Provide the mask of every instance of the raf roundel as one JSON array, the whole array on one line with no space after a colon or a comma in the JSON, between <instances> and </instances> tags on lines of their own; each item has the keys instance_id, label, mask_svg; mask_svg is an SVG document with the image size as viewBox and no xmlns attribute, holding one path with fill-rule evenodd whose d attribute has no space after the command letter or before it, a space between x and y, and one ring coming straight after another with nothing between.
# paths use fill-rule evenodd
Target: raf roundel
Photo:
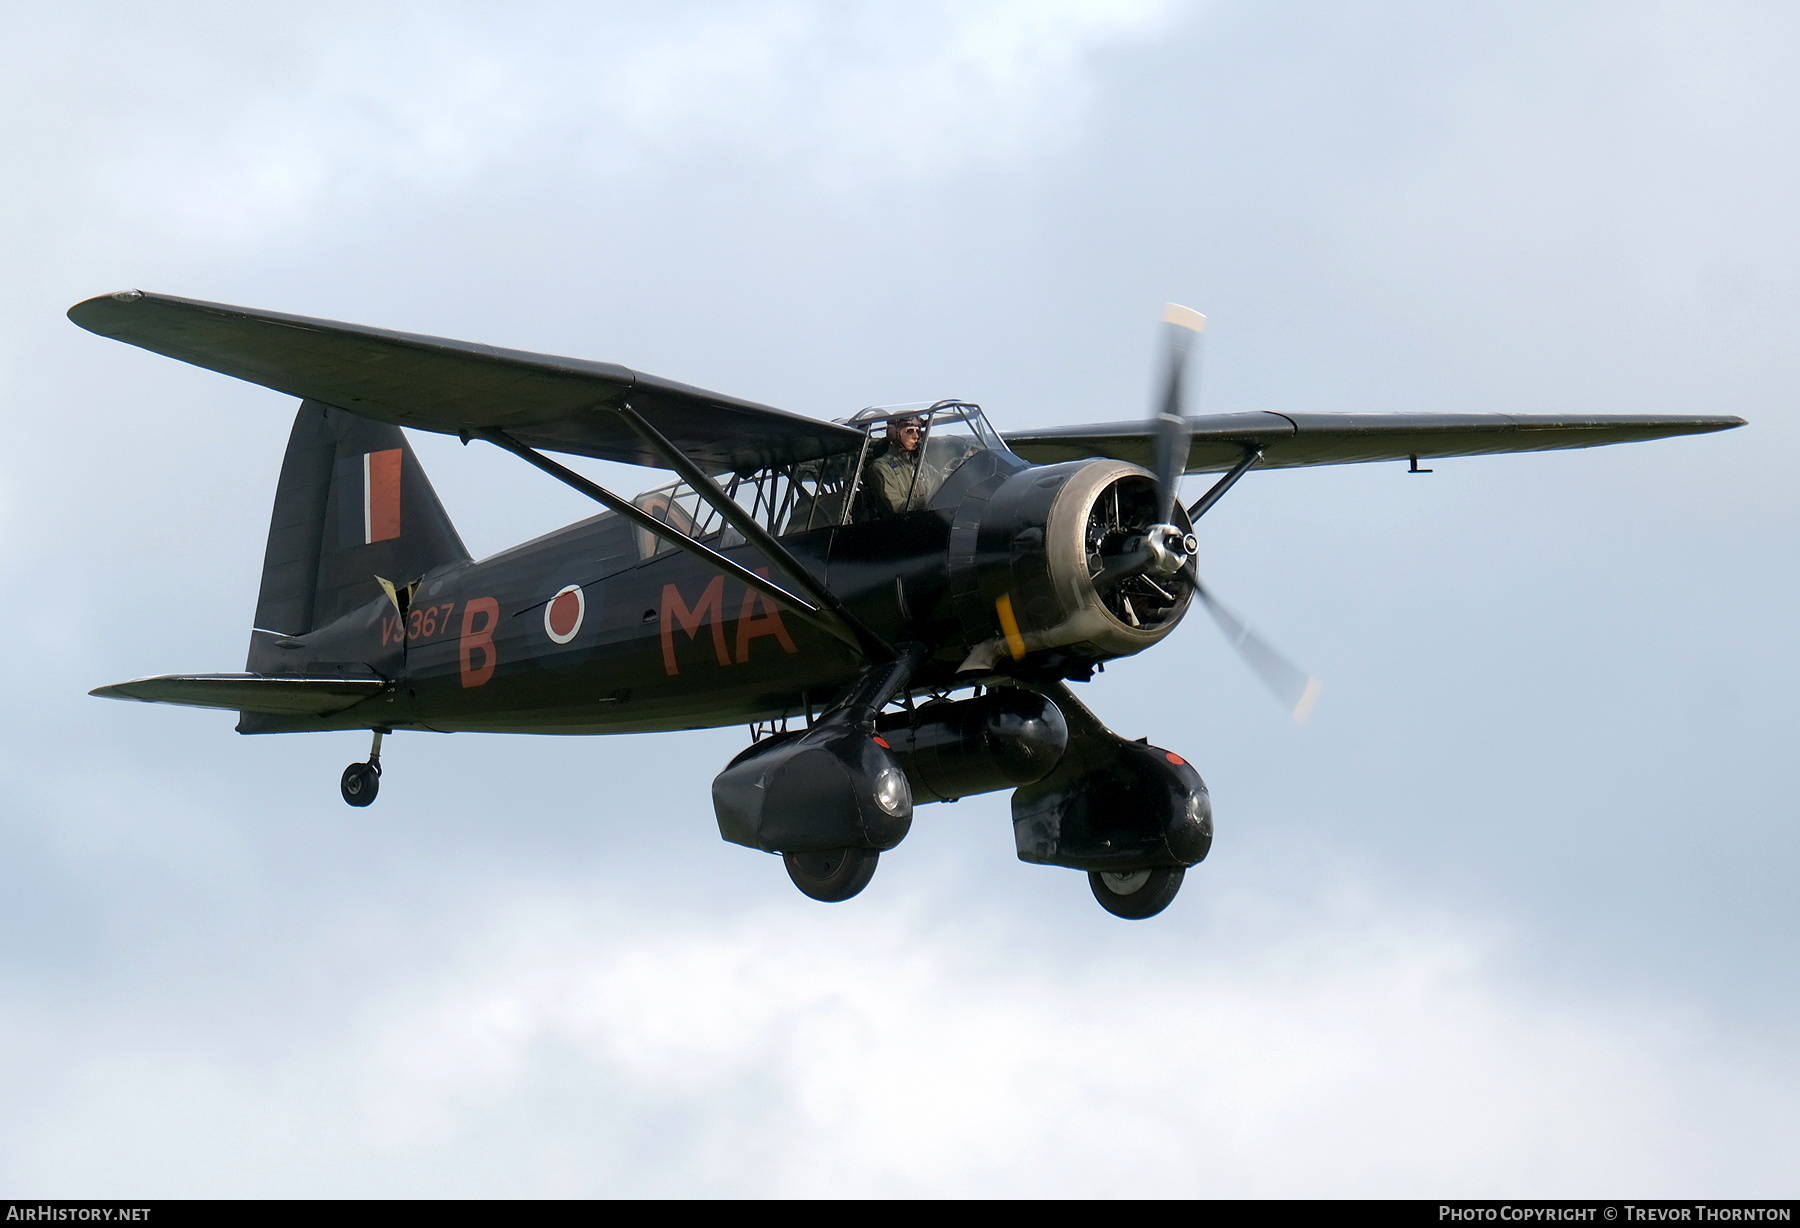
<instances>
[{"instance_id":1,"label":"raf roundel","mask_svg":"<svg viewBox=\"0 0 1800 1228\"><path fill-rule=\"evenodd\" d=\"M560 645L569 643L580 630L585 614L585 600L582 588L577 585L569 585L560 590L545 606L544 623L546 633L553 642Z\"/></svg>"}]
</instances>

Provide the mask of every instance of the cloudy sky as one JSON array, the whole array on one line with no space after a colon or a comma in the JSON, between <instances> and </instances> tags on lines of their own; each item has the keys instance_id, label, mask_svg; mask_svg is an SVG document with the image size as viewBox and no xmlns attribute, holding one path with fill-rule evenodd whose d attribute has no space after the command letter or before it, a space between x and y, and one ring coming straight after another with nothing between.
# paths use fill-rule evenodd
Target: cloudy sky
<instances>
[{"instance_id":1,"label":"cloudy sky","mask_svg":"<svg viewBox=\"0 0 1800 1228\"><path fill-rule=\"evenodd\" d=\"M8 650L0 803L0 1182L15 1196L283 1194L1790 1195L1800 1174L1800 812L1793 782L1800 281L1800 19L1785 5L1087 3L548 5L57 5L0 1L0 391L10 435L0 462L0 640ZM1168 913L1141 924L1103 914L1080 875L1016 862L1003 794L925 810L861 897L833 907L799 897L775 860L718 841L706 785L746 731L592 739L396 736L375 808L345 808L335 779L368 746L353 734L241 739L228 715L99 702L88 688L148 673L240 667L291 402L79 331L61 313L90 294L132 287L622 363L826 418L874 403L963 395L1008 427L1142 417L1164 299L1209 315L1203 409L1736 412L1752 425L1724 436L1547 456L1252 474L1205 520L1203 567L1214 585L1326 685L1313 721L1294 728L1202 619L1082 692L1103 719L1191 757L1212 785L1220 837ZM500 455L416 437L426 468L478 556L588 513L578 498Z\"/></svg>"}]
</instances>

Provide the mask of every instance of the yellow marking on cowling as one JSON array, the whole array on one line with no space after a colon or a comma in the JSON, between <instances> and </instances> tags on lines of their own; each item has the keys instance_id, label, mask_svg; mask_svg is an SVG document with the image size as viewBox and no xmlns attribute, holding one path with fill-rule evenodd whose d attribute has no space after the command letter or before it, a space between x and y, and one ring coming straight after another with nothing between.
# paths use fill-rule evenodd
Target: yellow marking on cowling
<instances>
[{"instance_id":1,"label":"yellow marking on cowling","mask_svg":"<svg viewBox=\"0 0 1800 1228\"><path fill-rule=\"evenodd\" d=\"M1309 679L1303 694L1293 710L1292 717L1296 724L1304 724L1315 707L1322 689L1321 685L1316 678Z\"/></svg>"},{"instance_id":2,"label":"yellow marking on cowling","mask_svg":"<svg viewBox=\"0 0 1800 1228\"><path fill-rule=\"evenodd\" d=\"M1162 319L1166 323L1187 329L1196 333L1204 333L1205 316L1190 308L1174 303L1167 303L1163 310Z\"/></svg>"},{"instance_id":3,"label":"yellow marking on cowling","mask_svg":"<svg viewBox=\"0 0 1800 1228\"><path fill-rule=\"evenodd\" d=\"M1014 660L1022 659L1026 654L1026 647L1020 632L1013 610L1010 594L1003 594L996 600L996 612L1010 653Z\"/></svg>"}]
</instances>

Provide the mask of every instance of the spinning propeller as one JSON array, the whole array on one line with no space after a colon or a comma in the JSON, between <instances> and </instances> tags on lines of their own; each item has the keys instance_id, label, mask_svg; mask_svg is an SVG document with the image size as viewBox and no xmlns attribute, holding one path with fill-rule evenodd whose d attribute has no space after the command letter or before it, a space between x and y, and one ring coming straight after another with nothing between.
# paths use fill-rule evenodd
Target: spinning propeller
<instances>
[{"instance_id":1,"label":"spinning propeller","mask_svg":"<svg viewBox=\"0 0 1800 1228\"><path fill-rule=\"evenodd\" d=\"M1320 694L1319 682L1280 654L1243 619L1215 597L1198 576L1195 558L1198 544L1195 535L1176 523L1180 481L1188 461L1191 425L1185 410L1185 377L1190 357L1203 340L1205 320L1200 313L1170 302L1163 310L1166 344L1165 378L1160 408L1153 420L1156 522L1134 534L1124 529L1129 518L1114 495L1111 523L1097 526L1102 531L1095 543L1104 562L1092 580L1119 614L1135 625L1139 619L1129 589L1138 589L1140 600L1170 597L1166 587L1184 581L1202 602L1238 653L1298 722L1305 722ZM1261 455L1253 453L1190 510L1190 519L1201 515Z\"/></svg>"}]
</instances>

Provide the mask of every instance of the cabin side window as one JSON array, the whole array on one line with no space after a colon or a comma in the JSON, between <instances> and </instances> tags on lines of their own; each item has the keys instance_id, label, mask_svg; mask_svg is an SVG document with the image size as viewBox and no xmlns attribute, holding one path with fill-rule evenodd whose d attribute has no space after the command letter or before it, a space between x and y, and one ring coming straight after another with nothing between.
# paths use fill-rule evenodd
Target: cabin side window
<instances>
[{"instance_id":1,"label":"cabin side window","mask_svg":"<svg viewBox=\"0 0 1800 1228\"><path fill-rule=\"evenodd\" d=\"M794 464L770 466L742 474L723 474L714 479L730 498L768 532L778 537L843 524L859 457L854 453ZM721 551L744 543L742 534L725 522L723 515L685 482L677 482L639 494L633 504L676 531ZM633 529L640 560L678 548L667 539L639 526Z\"/></svg>"}]
</instances>

